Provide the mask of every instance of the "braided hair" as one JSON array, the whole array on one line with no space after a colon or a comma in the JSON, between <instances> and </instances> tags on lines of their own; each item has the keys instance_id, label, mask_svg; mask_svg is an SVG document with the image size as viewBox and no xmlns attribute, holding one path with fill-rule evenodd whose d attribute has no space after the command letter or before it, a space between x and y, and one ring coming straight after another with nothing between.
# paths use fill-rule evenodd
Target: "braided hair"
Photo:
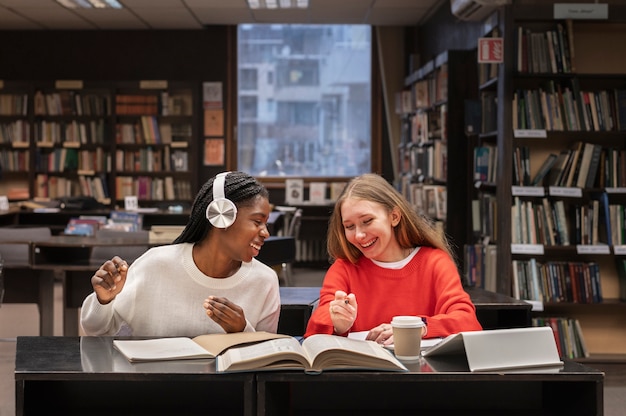
<instances>
[{"instance_id":1,"label":"braided hair","mask_svg":"<svg viewBox=\"0 0 626 416\"><path fill-rule=\"evenodd\" d=\"M194 243L203 240L213 227L206 217L206 210L208 206L213 200L213 185L215 176L206 182L197 194L191 209L191 215L184 229L174 242L174 244L181 243ZM253 177L246 173L237 171L233 171L228 173L225 178L224 189L224 196L235 204L237 208L253 205L255 197L260 196L269 200L269 194L266 188Z\"/></svg>"}]
</instances>

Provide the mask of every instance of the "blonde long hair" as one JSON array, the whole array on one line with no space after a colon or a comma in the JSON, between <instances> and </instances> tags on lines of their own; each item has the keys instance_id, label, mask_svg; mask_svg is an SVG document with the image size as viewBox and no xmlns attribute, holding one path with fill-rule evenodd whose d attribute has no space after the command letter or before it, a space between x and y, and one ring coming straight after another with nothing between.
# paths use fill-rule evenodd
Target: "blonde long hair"
<instances>
[{"instance_id":1,"label":"blonde long hair","mask_svg":"<svg viewBox=\"0 0 626 416\"><path fill-rule=\"evenodd\" d=\"M362 254L359 249L347 241L341 215L341 209L344 201L350 198L370 201L380 204L390 212L397 207L402 215L400 221L394 229L395 237L402 248L412 248L418 246L425 246L438 248L446 252L454 262L456 260L445 235L437 230L430 219L418 214L409 204L407 200L388 182L378 174L369 173L354 178L349 182L337 200L329 221L329 227L327 237L327 249L331 259L346 259L355 264Z\"/></svg>"}]
</instances>

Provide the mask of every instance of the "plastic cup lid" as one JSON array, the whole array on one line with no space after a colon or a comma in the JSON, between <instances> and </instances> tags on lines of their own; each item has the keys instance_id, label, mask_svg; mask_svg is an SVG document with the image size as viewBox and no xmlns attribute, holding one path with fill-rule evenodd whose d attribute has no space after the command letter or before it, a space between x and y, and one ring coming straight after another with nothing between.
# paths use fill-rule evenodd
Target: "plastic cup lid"
<instances>
[{"instance_id":1,"label":"plastic cup lid","mask_svg":"<svg viewBox=\"0 0 626 416\"><path fill-rule=\"evenodd\" d=\"M392 326L400 328L422 327L425 325L421 317L414 316L394 316L391 322Z\"/></svg>"}]
</instances>

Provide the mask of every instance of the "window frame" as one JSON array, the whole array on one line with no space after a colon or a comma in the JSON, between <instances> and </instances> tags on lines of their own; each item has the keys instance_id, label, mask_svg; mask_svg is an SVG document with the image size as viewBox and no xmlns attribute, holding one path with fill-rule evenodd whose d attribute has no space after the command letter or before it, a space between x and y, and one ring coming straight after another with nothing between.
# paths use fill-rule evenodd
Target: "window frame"
<instances>
[{"instance_id":1,"label":"window frame","mask_svg":"<svg viewBox=\"0 0 626 416\"><path fill-rule=\"evenodd\" d=\"M226 167L228 171L237 169L238 145L237 141L238 115L237 109L238 83L237 47L238 43L237 34L238 26L233 24L228 32L228 53L229 57L227 66L226 105L225 123L226 129L225 133ZM379 59L376 38L376 28L372 26L371 59L371 124L370 128L371 134L371 145L370 160L372 172L382 173L383 154L382 149L383 100L381 75L379 69ZM269 189L284 189L286 177L276 176L265 176L256 178ZM348 178L338 176L316 177L303 177L305 185L311 182L345 182Z\"/></svg>"}]
</instances>

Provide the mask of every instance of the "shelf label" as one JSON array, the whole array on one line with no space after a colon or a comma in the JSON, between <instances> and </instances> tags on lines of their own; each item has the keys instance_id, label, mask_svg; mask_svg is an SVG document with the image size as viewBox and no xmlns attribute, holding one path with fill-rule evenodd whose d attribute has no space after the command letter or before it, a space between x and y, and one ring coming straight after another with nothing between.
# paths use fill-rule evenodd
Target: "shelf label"
<instances>
[{"instance_id":1,"label":"shelf label","mask_svg":"<svg viewBox=\"0 0 626 416\"><path fill-rule=\"evenodd\" d=\"M577 254L610 254L610 247L607 245L578 245L576 246Z\"/></svg>"},{"instance_id":2,"label":"shelf label","mask_svg":"<svg viewBox=\"0 0 626 416\"><path fill-rule=\"evenodd\" d=\"M80 142L66 141L67 142L63 142L63 147L66 148L79 148L81 147L81 143Z\"/></svg>"},{"instance_id":3,"label":"shelf label","mask_svg":"<svg viewBox=\"0 0 626 416\"><path fill-rule=\"evenodd\" d=\"M12 142L12 147L15 148L27 148L29 147L29 143L27 142L18 141L16 142Z\"/></svg>"},{"instance_id":4,"label":"shelf label","mask_svg":"<svg viewBox=\"0 0 626 416\"><path fill-rule=\"evenodd\" d=\"M56 81L55 82L55 88L58 89L83 89L83 81L81 80L58 80Z\"/></svg>"},{"instance_id":5,"label":"shelf label","mask_svg":"<svg viewBox=\"0 0 626 416\"><path fill-rule=\"evenodd\" d=\"M531 186L512 186L512 196L537 196L541 197L545 196L545 190L543 187Z\"/></svg>"},{"instance_id":6,"label":"shelf label","mask_svg":"<svg viewBox=\"0 0 626 416\"><path fill-rule=\"evenodd\" d=\"M554 3L553 13L554 19L608 19L608 4L588 3Z\"/></svg>"},{"instance_id":7,"label":"shelf label","mask_svg":"<svg viewBox=\"0 0 626 416\"><path fill-rule=\"evenodd\" d=\"M124 207L126 211L137 211L139 207L138 202L138 197L136 196L126 196L124 199Z\"/></svg>"},{"instance_id":8,"label":"shelf label","mask_svg":"<svg viewBox=\"0 0 626 416\"><path fill-rule=\"evenodd\" d=\"M140 83L140 88L143 89L167 89L168 87L168 82L165 80L141 80Z\"/></svg>"},{"instance_id":9,"label":"shelf label","mask_svg":"<svg viewBox=\"0 0 626 416\"><path fill-rule=\"evenodd\" d=\"M514 132L514 137L517 138L547 138L547 133L545 129L515 129Z\"/></svg>"},{"instance_id":10,"label":"shelf label","mask_svg":"<svg viewBox=\"0 0 626 416\"><path fill-rule=\"evenodd\" d=\"M578 198L582 197L582 189L574 187L563 187L549 186L549 196L574 197Z\"/></svg>"},{"instance_id":11,"label":"shelf label","mask_svg":"<svg viewBox=\"0 0 626 416\"><path fill-rule=\"evenodd\" d=\"M614 254L619 255L626 255L626 245L617 245L613 247L614 253Z\"/></svg>"},{"instance_id":12,"label":"shelf label","mask_svg":"<svg viewBox=\"0 0 626 416\"><path fill-rule=\"evenodd\" d=\"M186 148L188 147L188 143L187 142L183 142L173 141L175 142L171 142L170 145L171 148Z\"/></svg>"},{"instance_id":13,"label":"shelf label","mask_svg":"<svg viewBox=\"0 0 626 416\"><path fill-rule=\"evenodd\" d=\"M606 193L613 194L621 194L626 193L626 187L608 187L610 188L605 188Z\"/></svg>"},{"instance_id":14,"label":"shelf label","mask_svg":"<svg viewBox=\"0 0 626 416\"><path fill-rule=\"evenodd\" d=\"M543 255L544 253L544 246L541 244L511 244L511 254L522 254Z\"/></svg>"}]
</instances>

